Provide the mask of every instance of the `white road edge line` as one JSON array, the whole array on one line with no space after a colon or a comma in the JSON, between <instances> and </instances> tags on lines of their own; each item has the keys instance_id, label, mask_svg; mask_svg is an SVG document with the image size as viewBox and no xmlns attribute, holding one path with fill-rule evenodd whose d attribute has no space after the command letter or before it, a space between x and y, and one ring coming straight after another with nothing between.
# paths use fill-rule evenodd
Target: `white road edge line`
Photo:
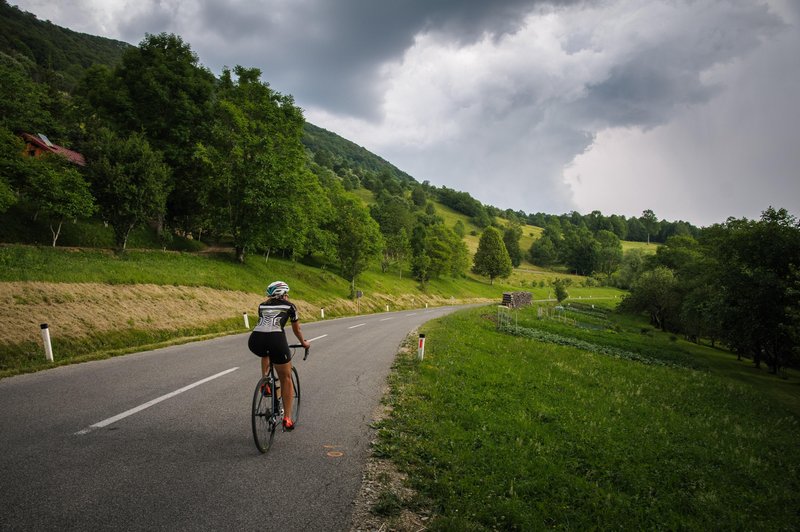
<instances>
[{"instance_id":1,"label":"white road edge line","mask_svg":"<svg viewBox=\"0 0 800 532\"><path fill-rule=\"evenodd\" d=\"M405 315L408 317L416 315L418 313L411 313L409 314Z\"/></svg>"},{"instance_id":2,"label":"white road edge line","mask_svg":"<svg viewBox=\"0 0 800 532\"><path fill-rule=\"evenodd\" d=\"M366 323L363 323L349 327L348 328L348 329L352 329L366 325Z\"/></svg>"},{"instance_id":3,"label":"white road edge line","mask_svg":"<svg viewBox=\"0 0 800 532\"><path fill-rule=\"evenodd\" d=\"M237 370L239 367L234 367L191 384L162 396L147 402L117 415L89 426L89 427L75 433L75 435L83 435L87 434L93 430L98 428L102 428L157 404L165 400L180 394L193 388Z\"/></svg>"},{"instance_id":4,"label":"white road edge line","mask_svg":"<svg viewBox=\"0 0 800 532\"><path fill-rule=\"evenodd\" d=\"M324 334L324 335L319 336L308 340L308 342L312 342L314 341L325 337L329 335L328 334Z\"/></svg>"},{"instance_id":5,"label":"white road edge line","mask_svg":"<svg viewBox=\"0 0 800 532\"><path fill-rule=\"evenodd\" d=\"M393 319L394 318L388 317L390 318L384 318L378 321L385 321Z\"/></svg>"}]
</instances>

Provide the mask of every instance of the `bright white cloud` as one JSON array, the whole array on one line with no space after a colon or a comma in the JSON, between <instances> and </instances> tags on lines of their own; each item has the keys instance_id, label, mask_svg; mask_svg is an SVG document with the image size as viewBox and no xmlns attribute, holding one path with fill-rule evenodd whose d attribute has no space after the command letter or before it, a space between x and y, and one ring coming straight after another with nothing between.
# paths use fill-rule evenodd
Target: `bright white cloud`
<instances>
[{"instance_id":1,"label":"bright white cloud","mask_svg":"<svg viewBox=\"0 0 800 532\"><path fill-rule=\"evenodd\" d=\"M595 209L629 215L639 215L645 208L651 208L662 218L687 220L703 225L721 222L730 216L756 218L769 206L783 207L800 214L800 155L797 126L800 121L800 106L792 103L800 92L800 37L795 26L790 26L751 52L726 63L716 65L704 73L707 83L720 87L720 93L706 104L681 107L664 125L652 129L632 128L610 128L600 132L587 152L578 156L564 171L565 179L572 189L578 209L584 212ZM791 10L783 13L791 18Z\"/></svg>"}]
</instances>

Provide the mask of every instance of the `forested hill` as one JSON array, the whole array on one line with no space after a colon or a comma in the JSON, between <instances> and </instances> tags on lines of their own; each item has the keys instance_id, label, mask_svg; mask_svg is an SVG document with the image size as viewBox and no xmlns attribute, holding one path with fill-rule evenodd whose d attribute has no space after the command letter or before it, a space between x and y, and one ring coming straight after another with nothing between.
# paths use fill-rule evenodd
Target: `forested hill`
<instances>
[{"instance_id":1,"label":"forested hill","mask_svg":"<svg viewBox=\"0 0 800 532\"><path fill-rule=\"evenodd\" d=\"M119 62L125 50L133 46L124 42L76 32L39 19L33 14L23 11L4 0L0 0L0 54L6 55L9 60L23 65L34 81L43 82L60 90L70 92L75 89L83 77L87 68L95 64L100 64L112 67ZM303 143L319 165L329 168L341 176L355 178L362 184L372 176L391 177L400 181L415 182L413 178L390 163L360 146L331 132L306 122L304 128Z\"/></svg>"},{"instance_id":2,"label":"forested hill","mask_svg":"<svg viewBox=\"0 0 800 532\"><path fill-rule=\"evenodd\" d=\"M307 122L304 126L303 144L314 154L314 159L316 163L333 170L340 176L345 176L348 169L362 177L371 173L376 175L389 176L398 180L414 183L415 179L385 160L362 147L336 134Z\"/></svg>"},{"instance_id":3,"label":"forested hill","mask_svg":"<svg viewBox=\"0 0 800 532\"><path fill-rule=\"evenodd\" d=\"M114 65L119 61L125 49L132 47L128 43L96 36L80 33L40 20L34 15L9 4L6 0L0 0L0 52L28 66L34 79L38 81L47 80L49 84L62 90L71 91L83 77L85 69L94 64Z\"/></svg>"}]
</instances>

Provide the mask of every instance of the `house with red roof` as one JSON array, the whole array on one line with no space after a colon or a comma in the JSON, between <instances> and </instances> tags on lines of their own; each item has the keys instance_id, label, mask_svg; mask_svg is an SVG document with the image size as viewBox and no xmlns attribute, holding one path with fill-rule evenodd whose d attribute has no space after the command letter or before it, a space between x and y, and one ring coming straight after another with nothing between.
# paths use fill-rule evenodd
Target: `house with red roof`
<instances>
[{"instance_id":1,"label":"house with red roof","mask_svg":"<svg viewBox=\"0 0 800 532\"><path fill-rule=\"evenodd\" d=\"M83 155L74 151L52 143L44 134L38 134L34 135L22 132L21 136L25 142L26 146L25 150L25 154L32 157L38 157L44 154L53 153L60 155L76 165L85 166L86 163Z\"/></svg>"}]
</instances>

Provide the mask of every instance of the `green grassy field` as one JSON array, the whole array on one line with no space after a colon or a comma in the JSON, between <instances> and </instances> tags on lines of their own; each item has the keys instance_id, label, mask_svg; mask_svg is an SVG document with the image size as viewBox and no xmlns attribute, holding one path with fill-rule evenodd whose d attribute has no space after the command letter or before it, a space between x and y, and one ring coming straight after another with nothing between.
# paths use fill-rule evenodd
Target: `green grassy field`
<instances>
[{"instance_id":1,"label":"green grassy field","mask_svg":"<svg viewBox=\"0 0 800 532\"><path fill-rule=\"evenodd\" d=\"M397 501L413 511L431 512L430 530L539 530L547 528L589 530L796 530L800 505L800 393L796 372L783 381L729 355L660 333L631 318L620 319L604 305L580 305L539 320L536 308L511 315L512 333L497 330L497 311L495 306L461 312L423 326L427 338L425 360L419 363L412 354L399 358L391 379L391 417L380 424L376 456L390 458L407 474L418 496ZM743 373L759 374L742 380Z\"/></svg>"},{"instance_id":2,"label":"green grassy field","mask_svg":"<svg viewBox=\"0 0 800 532\"><path fill-rule=\"evenodd\" d=\"M641 242L627 241L622 241L623 252L634 249L637 249L641 250L645 253L650 254L650 253L655 254L656 251L660 244L654 243Z\"/></svg>"}]
</instances>

